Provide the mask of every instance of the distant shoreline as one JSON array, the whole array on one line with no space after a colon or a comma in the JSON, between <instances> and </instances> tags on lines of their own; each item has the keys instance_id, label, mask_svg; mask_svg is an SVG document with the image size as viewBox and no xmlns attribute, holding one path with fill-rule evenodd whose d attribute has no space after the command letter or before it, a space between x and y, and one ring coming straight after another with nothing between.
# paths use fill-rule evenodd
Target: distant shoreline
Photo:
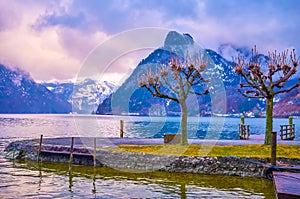
<instances>
[{"instance_id":1,"label":"distant shoreline","mask_svg":"<svg viewBox=\"0 0 300 199\"><path fill-rule=\"evenodd\" d=\"M164 116L150 115L145 115L127 114L129 115L123 114L98 114L80 113L71 113L73 112L67 113L1 113L0 111L0 115L60 115L79 116L109 116L128 117L168 117L172 117L179 118L182 116L178 115L168 115ZM216 115L210 116L198 116L194 115L188 117L200 117L207 118L211 117L216 118L240 118L240 116L234 116L230 115L226 116L220 116ZM275 116L272 118L279 119L286 119L290 116L286 116L280 117ZM246 116L244 117L250 119L255 118L266 118L264 117L249 117ZM300 116L293 116L293 119L300 119Z\"/></svg>"}]
</instances>

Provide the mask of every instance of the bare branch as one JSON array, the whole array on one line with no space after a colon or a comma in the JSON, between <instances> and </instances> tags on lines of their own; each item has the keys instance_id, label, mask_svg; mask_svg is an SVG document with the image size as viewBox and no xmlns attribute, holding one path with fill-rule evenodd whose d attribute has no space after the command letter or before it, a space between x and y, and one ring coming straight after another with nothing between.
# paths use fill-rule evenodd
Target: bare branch
<instances>
[{"instance_id":1,"label":"bare branch","mask_svg":"<svg viewBox=\"0 0 300 199\"><path fill-rule=\"evenodd\" d=\"M275 95L281 93L287 93L300 86L300 79L298 79L298 83L294 85L289 88L284 90L280 90L276 92L274 92Z\"/></svg>"},{"instance_id":2,"label":"bare branch","mask_svg":"<svg viewBox=\"0 0 300 199\"><path fill-rule=\"evenodd\" d=\"M171 85L168 79L165 78L167 77L163 77L164 82L168 87L169 88L174 92L174 93L179 94L179 88L175 87Z\"/></svg>"},{"instance_id":3,"label":"bare branch","mask_svg":"<svg viewBox=\"0 0 300 199\"><path fill-rule=\"evenodd\" d=\"M252 93L242 92L239 88L237 91L245 97L250 98L264 98L264 96L260 95L259 94L254 92Z\"/></svg>"},{"instance_id":4,"label":"bare branch","mask_svg":"<svg viewBox=\"0 0 300 199\"><path fill-rule=\"evenodd\" d=\"M275 95L281 93L289 92L294 89L297 88L299 83L293 86L288 89L283 89L285 84L297 71L297 67L299 64L299 57L297 57L294 49L289 53L288 49L280 53L279 54L276 50L272 53L268 52L267 66L267 70L263 71L256 48L256 45L252 51L252 57L249 62L246 62L245 58L239 55L237 58L237 65L235 68L237 74L242 76L247 86L241 85L241 89L252 88L250 94L248 89L244 92L248 92L248 94L243 93L239 90L240 93L247 97L257 97L257 91L259 92L259 96L266 98L271 98ZM279 90L275 92L274 91L275 86ZM278 79L275 81L272 79ZM255 93L255 96L252 95Z\"/></svg>"},{"instance_id":5,"label":"bare branch","mask_svg":"<svg viewBox=\"0 0 300 199\"><path fill-rule=\"evenodd\" d=\"M170 63L163 67L156 73L154 75L150 69L145 75L143 75L137 80L140 87L144 87L154 96L171 99L177 102L184 100L184 102L189 94L205 95L209 93L207 89L202 93L200 92L190 91L192 86L199 84L202 82L209 82L203 78L201 74L205 69L207 65L201 58L202 56L197 57L199 58L193 59L187 56L186 60L182 60L178 58L171 57ZM176 98L174 95L167 93L161 89L163 85L176 95Z\"/></svg>"},{"instance_id":6,"label":"bare branch","mask_svg":"<svg viewBox=\"0 0 300 199\"><path fill-rule=\"evenodd\" d=\"M150 89L152 88L145 86L142 87L145 87L152 95L157 97L170 99L177 102L178 104L179 102L179 100L177 98L170 95L165 94L160 92L160 90L159 90L155 87L154 86L154 91Z\"/></svg>"},{"instance_id":7,"label":"bare branch","mask_svg":"<svg viewBox=\"0 0 300 199\"><path fill-rule=\"evenodd\" d=\"M193 91L189 91L190 94L195 94L201 96L201 95L205 95L209 94L209 90L207 89L202 93L201 93Z\"/></svg>"},{"instance_id":8,"label":"bare branch","mask_svg":"<svg viewBox=\"0 0 300 199\"><path fill-rule=\"evenodd\" d=\"M244 76L244 79L248 86L246 87L251 87L255 89L260 92L261 95L265 97L266 97L266 95L267 89L263 88L265 87L263 83L262 86L261 86L256 83L255 82L255 78L250 77L250 75L246 74L238 65L237 71L238 69L238 74L240 74L243 78ZM241 88L245 87L244 85L242 86L240 85Z\"/></svg>"}]
</instances>

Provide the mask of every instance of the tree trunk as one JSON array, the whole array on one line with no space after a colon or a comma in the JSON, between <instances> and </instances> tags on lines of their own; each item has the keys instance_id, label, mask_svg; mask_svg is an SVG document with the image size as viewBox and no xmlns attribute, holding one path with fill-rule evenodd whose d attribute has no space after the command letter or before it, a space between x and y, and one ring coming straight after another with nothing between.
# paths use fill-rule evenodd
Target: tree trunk
<instances>
[{"instance_id":1,"label":"tree trunk","mask_svg":"<svg viewBox=\"0 0 300 199\"><path fill-rule=\"evenodd\" d=\"M266 110L266 132L265 137L264 144L269 145L271 144L271 136L273 129L273 101L274 97L272 97L267 99Z\"/></svg>"},{"instance_id":2,"label":"tree trunk","mask_svg":"<svg viewBox=\"0 0 300 199\"><path fill-rule=\"evenodd\" d=\"M181 119L181 145L186 145L188 144L187 135L187 116L188 112L186 102L184 101L185 102L180 102L181 108L181 114L182 112Z\"/></svg>"}]
</instances>

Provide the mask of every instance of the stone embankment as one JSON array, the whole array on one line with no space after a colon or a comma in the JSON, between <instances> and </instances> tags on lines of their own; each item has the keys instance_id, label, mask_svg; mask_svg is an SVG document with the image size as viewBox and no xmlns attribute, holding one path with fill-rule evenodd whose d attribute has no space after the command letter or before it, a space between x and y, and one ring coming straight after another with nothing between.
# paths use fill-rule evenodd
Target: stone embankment
<instances>
[{"instance_id":1,"label":"stone embankment","mask_svg":"<svg viewBox=\"0 0 300 199\"><path fill-rule=\"evenodd\" d=\"M196 157L174 156L159 156L150 154L123 152L114 152L107 149L100 149L102 150L97 150L95 162L95 166L103 166L118 169L125 169L145 171L155 171L178 172L205 174L212 174L223 175L257 177L264 177L264 171L267 165L264 159L256 159L232 157ZM69 163L70 157L70 147L59 145L43 145L40 155L38 155L38 143L34 141L17 141L9 144L4 151L7 158L16 159L22 159L45 162L56 162ZM74 147L73 154L72 164L79 165L94 165L94 153L91 149L82 147L78 148Z\"/></svg>"}]
</instances>

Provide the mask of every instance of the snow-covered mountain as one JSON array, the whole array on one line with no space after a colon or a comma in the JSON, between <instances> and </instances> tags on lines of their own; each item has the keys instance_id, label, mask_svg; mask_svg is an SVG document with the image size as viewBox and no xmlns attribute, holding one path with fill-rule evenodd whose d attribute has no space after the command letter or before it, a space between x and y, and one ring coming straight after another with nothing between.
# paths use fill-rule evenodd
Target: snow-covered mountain
<instances>
[{"instance_id":1,"label":"snow-covered mountain","mask_svg":"<svg viewBox=\"0 0 300 199\"><path fill-rule=\"evenodd\" d=\"M180 34L172 30L167 36L163 47L155 50L139 63L130 76L116 91L100 104L97 110L97 114L122 114L145 115L149 115L153 114L158 115L180 115L181 110L176 102L165 99L154 97L144 88L139 88L137 84L137 79L151 69L154 73L158 64L170 62L170 57L185 57L184 52L198 51L200 49L194 48L194 41L190 34ZM259 99L248 99L237 92L241 79L234 70L235 63L232 61L232 57L236 57L240 54L247 59L251 58L252 52L250 48L244 47L240 48L229 44L225 44L220 46L217 52L209 49L204 49L204 51L214 63L212 67L206 69L207 75L213 78L216 77L221 79L221 84L215 84L210 89L211 93L219 87L223 85L226 93L226 99L219 99L220 106L225 105L227 114L235 114L251 112L255 115L261 115L265 110L265 100ZM211 100L209 95L207 96L199 96L188 99L189 114L194 115L206 115L211 113ZM274 112L274 116L286 116L290 114L295 114L296 107L300 107L299 100L289 100L288 103L293 105L285 106L293 108L282 111L277 111L283 106L276 106L276 104L285 103L285 95L277 96ZM297 99L300 97L296 91L291 93L290 99L294 96ZM258 58L263 60L267 57L259 53ZM196 86L194 89L198 89Z\"/></svg>"},{"instance_id":2,"label":"snow-covered mountain","mask_svg":"<svg viewBox=\"0 0 300 199\"><path fill-rule=\"evenodd\" d=\"M67 82L69 83L37 83L26 73L18 69L11 69L1 64L0 65L0 113L68 113L72 112L85 113L91 113L96 110L98 106L103 100L109 96L115 87L114 85L108 82L98 82L93 80L87 79L81 82L75 83Z\"/></svg>"},{"instance_id":3,"label":"snow-covered mountain","mask_svg":"<svg viewBox=\"0 0 300 199\"><path fill-rule=\"evenodd\" d=\"M111 83L106 81L102 82L98 82L94 80L89 79L85 79L84 81L76 83L74 86L73 92L71 98L74 112L83 113L91 113L95 111L100 103L102 103L104 99L106 99L113 91L115 87L115 85Z\"/></svg>"},{"instance_id":4,"label":"snow-covered mountain","mask_svg":"<svg viewBox=\"0 0 300 199\"><path fill-rule=\"evenodd\" d=\"M47 88L67 101L72 104L72 111L79 113L91 113L95 111L100 103L110 95L114 89L115 85L107 81L99 82L95 80L90 79L86 79L75 83L43 83Z\"/></svg>"},{"instance_id":5,"label":"snow-covered mountain","mask_svg":"<svg viewBox=\"0 0 300 199\"><path fill-rule=\"evenodd\" d=\"M0 113L69 113L71 110L71 104L49 90L44 86L35 82L29 75L22 71L17 69L13 70L1 64L0 65Z\"/></svg>"},{"instance_id":6,"label":"snow-covered mountain","mask_svg":"<svg viewBox=\"0 0 300 199\"><path fill-rule=\"evenodd\" d=\"M41 84L43 85L49 90L57 95L61 98L70 103L71 103L70 96L72 95L74 83L70 82L62 82L64 83L56 82L52 82L46 83L48 82L45 82Z\"/></svg>"},{"instance_id":7,"label":"snow-covered mountain","mask_svg":"<svg viewBox=\"0 0 300 199\"><path fill-rule=\"evenodd\" d=\"M209 88L211 92L218 92L219 88L224 86L227 95L233 93L236 96L239 83L239 78L236 74L233 68L233 63L227 60L213 50L205 49L200 49L195 43L192 37L188 34L180 34L174 31L168 33L163 47L155 50L147 57L141 61L132 73L130 77L125 81L123 85L119 87L113 95L102 103L98 108L97 113L100 114L130 114L147 115L157 113L164 113L168 115L179 115L181 111L180 108L176 102L165 99L152 97L150 93L146 89L137 87L137 79L147 72L150 68L154 73L158 64L170 62L170 57L178 57L181 59L196 53L202 52L204 56L209 56L214 63L207 67L206 72L205 71L207 78L214 78L222 81L214 81ZM211 101L210 96L196 96L188 99L189 109L189 113L192 115L205 115L211 113ZM239 103L227 103L227 110L233 113L240 110ZM198 86L192 88L200 91L204 87ZM239 99L234 95L234 99ZM189 55L185 55L187 51ZM220 103L224 103L221 100Z\"/></svg>"}]
</instances>

